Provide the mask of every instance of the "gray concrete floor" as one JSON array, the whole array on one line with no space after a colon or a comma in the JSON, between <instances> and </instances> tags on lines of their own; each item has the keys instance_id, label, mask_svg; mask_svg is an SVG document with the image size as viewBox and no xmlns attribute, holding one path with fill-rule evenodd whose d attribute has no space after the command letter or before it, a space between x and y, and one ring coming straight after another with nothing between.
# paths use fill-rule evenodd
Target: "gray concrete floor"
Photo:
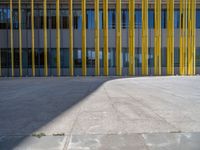
<instances>
[{"instance_id":1,"label":"gray concrete floor","mask_svg":"<svg viewBox=\"0 0 200 150\"><path fill-rule=\"evenodd\" d=\"M200 77L176 77L149 77L127 78L103 77L78 77L72 78L68 77L54 78L17 78L13 79L9 78L0 78L0 150L8 150L12 149L17 150L77 150L200 150Z\"/></svg>"}]
</instances>

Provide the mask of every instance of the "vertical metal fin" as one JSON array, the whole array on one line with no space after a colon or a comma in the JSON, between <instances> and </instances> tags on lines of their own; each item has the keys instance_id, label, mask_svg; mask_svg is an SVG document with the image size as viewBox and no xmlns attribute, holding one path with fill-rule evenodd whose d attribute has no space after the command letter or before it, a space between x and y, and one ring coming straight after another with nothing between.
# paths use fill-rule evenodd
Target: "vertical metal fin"
<instances>
[{"instance_id":1,"label":"vertical metal fin","mask_svg":"<svg viewBox=\"0 0 200 150\"><path fill-rule=\"evenodd\" d=\"M98 76L100 75L100 65L99 60L100 62L99 57L99 49L100 51L99 46L99 0L95 0L94 5L95 3L95 75Z\"/></svg>"},{"instance_id":2,"label":"vertical metal fin","mask_svg":"<svg viewBox=\"0 0 200 150\"><path fill-rule=\"evenodd\" d=\"M142 0L142 75L146 76L147 74L148 76L148 0Z\"/></svg>"},{"instance_id":3,"label":"vertical metal fin","mask_svg":"<svg viewBox=\"0 0 200 150\"><path fill-rule=\"evenodd\" d=\"M103 57L104 59L104 75L107 76L108 76L109 72L108 63L108 0L103 0L103 32L104 36L103 34L104 39L103 37L104 43Z\"/></svg>"}]
</instances>

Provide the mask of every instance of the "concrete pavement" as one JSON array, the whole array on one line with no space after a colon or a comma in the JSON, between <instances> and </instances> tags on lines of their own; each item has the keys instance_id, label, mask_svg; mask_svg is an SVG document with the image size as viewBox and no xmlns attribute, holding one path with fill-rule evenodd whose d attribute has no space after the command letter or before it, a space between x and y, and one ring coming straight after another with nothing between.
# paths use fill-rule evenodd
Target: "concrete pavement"
<instances>
[{"instance_id":1,"label":"concrete pavement","mask_svg":"<svg viewBox=\"0 0 200 150\"><path fill-rule=\"evenodd\" d=\"M161 150L200 150L200 77L176 77L149 77L127 78L103 77L78 77L72 78L68 77L54 78L28 78L18 79L4 78L0 79L0 150L7 150L11 149L20 150L32 149L75 150Z\"/></svg>"}]
</instances>

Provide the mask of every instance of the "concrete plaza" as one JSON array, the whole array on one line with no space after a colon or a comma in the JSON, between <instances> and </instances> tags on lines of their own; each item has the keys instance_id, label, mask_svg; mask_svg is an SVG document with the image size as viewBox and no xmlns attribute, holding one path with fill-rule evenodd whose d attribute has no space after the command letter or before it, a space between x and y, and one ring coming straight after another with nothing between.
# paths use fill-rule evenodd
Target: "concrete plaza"
<instances>
[{"instance_id":1,"label":"concrete plaza","mask_svg":"<svg viewBox=\"0 0 200 150\"><path fill-rule=\"evenodd\" d=\"M0 78L0 150L60 150L200 150L200 76L190 77L181 77L175 76L173 77L145 77L127 78L105 77L63 77L57 78L53 77L43 78Z\"/></svg>"}]
</instances>

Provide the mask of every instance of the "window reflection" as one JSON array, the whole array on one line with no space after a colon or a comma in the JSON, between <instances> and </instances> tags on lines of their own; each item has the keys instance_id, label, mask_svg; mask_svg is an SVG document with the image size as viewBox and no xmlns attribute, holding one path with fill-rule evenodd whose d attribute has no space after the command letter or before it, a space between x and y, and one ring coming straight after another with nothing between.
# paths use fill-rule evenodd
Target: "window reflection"
<instances>
[{"instance_id":1,"label":"window reflection","mask_svg":"<svg viewBox=\"0 0 200 150\"><path fill-rule=\"evenodd\" d=\"M115 29L116 23L116 13L114 9L110 10L108 10L108 28L111 29Z\"/></svg>"},{"instance_id":2,"label":"window reflection","mask_svg":"<svg viewBox=\"0 0 200 150\"><path fill-rule=\"evenodd\" d=\"M74 29L81 29L82 27L82 15L81 10L74 10L73 12L74 16L73 17Z\"/></svg>"},{"instance_id":3,"label":"window reflection","mask_svg":"<svg viewBox=\"0 0 200 150\"><path fill-rule=\"evenodd\" d=\"M149 10L148 13L148 27L151 29L155 28L154 27L154 10Z\"/></svg>"},{"instance_id":4,"label":"window reflection","mask_svg":"<svg viewBox=\"0 0 200 150\"><path fill-rule=\"evenodd\" d=\"M86 13L86 28L89 29L94 29L94 22L95 24L94 17L94 10L87 10Z\"/></svg>"},{"instance_id":5,"label":"window reflection","mask_svg":"<svg viewBox=\"0 0 200 150\"><path fill-rule=\"evenodd\" d=\"M141 10L136 10L135 13L135 28L142 28L142 15Z\"/></svg>"},{"instance_id":6,"label":"window reflection","mask_svg":"<svg viewBox=\"0 0 200 150\"><path fill-rule=\"evenodd\" d=\"M7 7L6 9L6 6L3 6L3 8L0 8L0 29L5 29L9 28L10 24L9 25L10 19L10 11Z\"/></svg>"},{"instance_id":7,"label":"window reflection","mask_svg":"<svg viewBox=\"0 0 200 150\"><path fill-rule=\"evenodd\" d=\"M200 67L200 48L199 46L196 50L196 66L199 67Z\"/></svg>"},{"instance_id":8,"label":"window reflection","mask_svg":"<svg viewBox=\"0 0 200 150\"><path fill-rule=\"evenodd\" d=\"M128 67L128 49L126 48L122 48L122 67Z\"/></svg>"},{"instance_id":9,"label":"window reflection","mask_svg":"<svg viewBox=\"0 0 200 150\"><path fill-rule=\"evenodd\" d=\"M175 10L174 13L174 28L179 28L180 24L180 11L179 10Z\"/></svg>"},{"instance_id":10,"label":"window reflection","mask_svg":"<svg viewBox=\"0 0 200 150\"><path fill-rule=\"evenodd\" d=\"M127 9L123 9L122 12L122 22L121 20L122 24L122 28L124 29L128 28L129 21L128 10Z\"/></svg>"},{"instance_id":11,"label":"window reflection","mask_svg":"<svg viewBox=\"0 0 200 150\"><path fill-rule=\"evenodd\" d=\"M166 9L164 9L162 10L161 19L161 26L162 28L166 28L167 26L167 14Z\"/></svg>"},{"instance_id":12,"label":"window reflection","mask_svg":"<svg viewBox=\"0 0 200 150\"><path fill-rule=\"evenodd\" d=\"M60 13L61 18L60 21L61 21L60 25L62 29L68 29L69 27L69 15L67 10L61 10Z\"/></svg>"},{"instance_id":13,"label":"window reflection","mask_svg":"<svg viewBox=\"0 0 200 150\"><path fill-rule=\"evenodd\" d=\"M200 26L200 18L199 20L200 16L200 10L198 9L197 8L196 15L196 28L198 28L199 30Z\"/></svg>"},{"instance_id":14,"label":"window reflection","mask_svg":"<svg viewBox=\"0 0 200 150\"><path fill-rule=\"evenodd\" d=\"M82 49L74 49L74 67L77 68L81 68L82 66L82 54L81 53Z\"/></svg>"},{"instance_id":15,"label":"window reflection","mask_svg":"<svg viewBox=\"0 0 200 150\"><path fill-rule=\"evenodd\" d=\"M103 11L101 9L99 12L99 28L102 29L103 29Z\"/></svg>"},{"instance_id":16,"label":"window reflection","mask_svg":"<svg viewBox=\"0 0 200 150\"><path fill-rule=\"evenodd\" d=\"M5 29L10 27L10 9L6 6L2 6L0 9L0 29ZM31 29L31 9L29 8L23 8L25 6L22 6L22 25L22 29ZM56 10L54 9L49 8L47 11L47 27L52 29L56 29ZM82 25L82 13L81 9L77 9L73 10L73 23L74 29L81 29ZM35 7L35 17L34 15L35 27L37 29L43 29L43 10L42 8L38 9L39 8ZM68 29L69 27L69 14L67 9L61 9L60 12L60 27L64 29ZM86 12L86 25L87 29L94 29L95 25L94 15L94 9L87 9ZM114 9L109 9L108 12L108 28L111 29L115 29L116 27L116 10ZM122 9L121 20L123 30L124 29L128 28L129 22L129 14L128 9ZM142 14L141 9L136 9L135 12L135 28L141 28L142 26ZM174 12L174 28L179 28L180 26L180 13L179 9L175 9ZM149 9L148 16L148 24L149 28L154 28L154 9ZM166 9L162 9L161 16L161 27L166 29L167 25L167 11ZM18 10L17 8L13 8L13 29L18 29L19 26L18 21ZM103 10L99 10L99 28L102 29L103 27ZM196 27L200 29L200 22L198 18L200 18L200 10L198 9L197 8L196 15Z\"/></svg>"}]
</instances>

